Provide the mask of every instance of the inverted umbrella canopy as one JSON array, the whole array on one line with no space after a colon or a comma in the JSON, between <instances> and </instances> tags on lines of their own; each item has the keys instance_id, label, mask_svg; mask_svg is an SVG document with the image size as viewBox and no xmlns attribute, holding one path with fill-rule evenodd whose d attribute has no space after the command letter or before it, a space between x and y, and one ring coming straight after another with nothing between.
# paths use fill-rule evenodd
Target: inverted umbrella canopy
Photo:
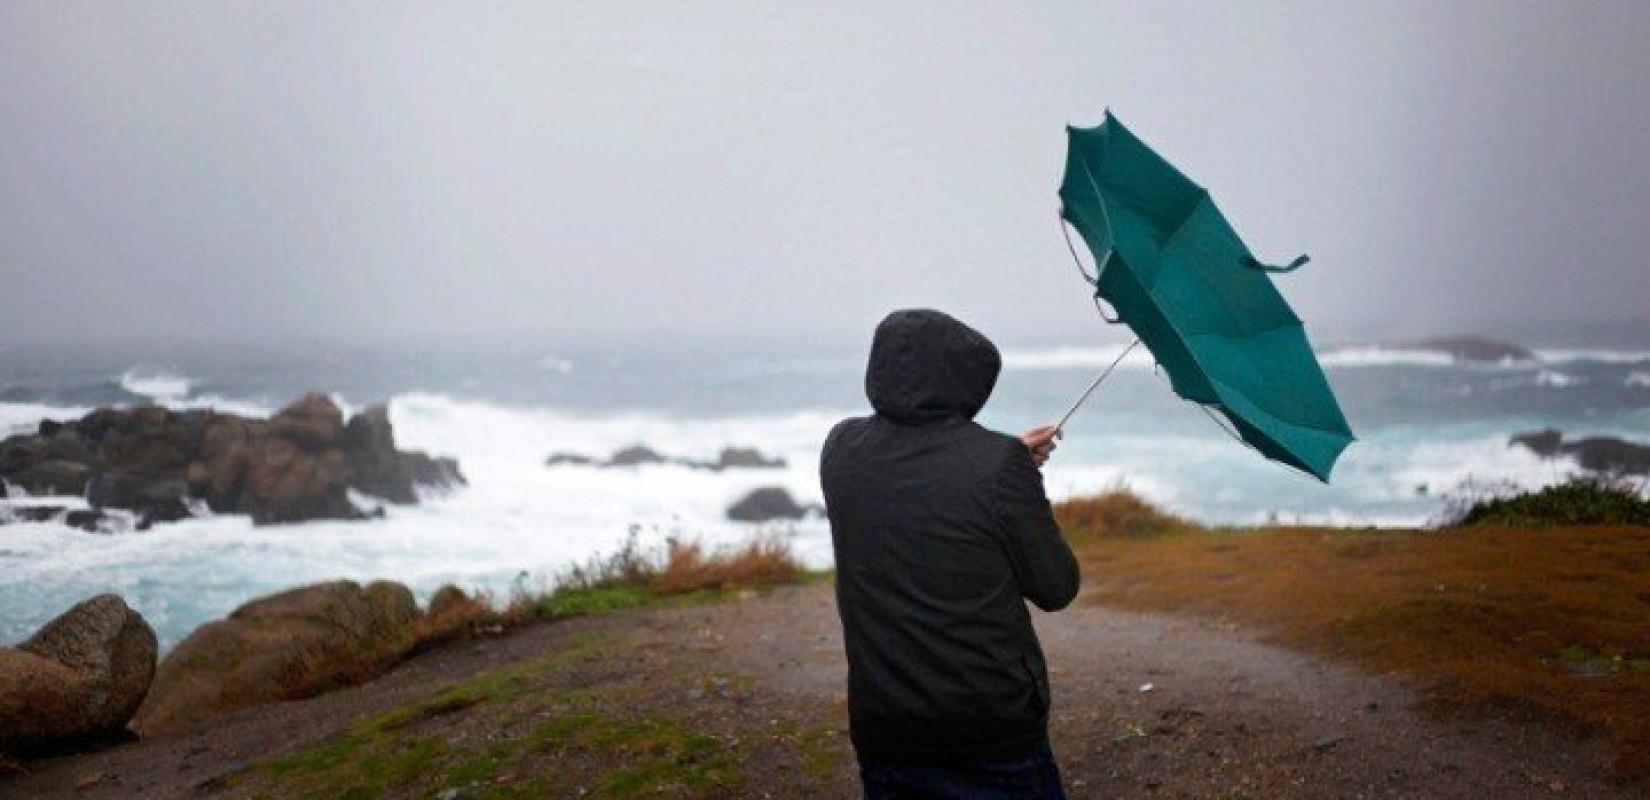
<instances>
[{"instance_id":1,"label":"inverted umbrella canopy","mask_svg":"<svg viewBox=\"0 0 1650 800\"><path fill-rule=\"evenodd\" d=\"M1242 439L1270 458L1298 468L1326 482L1335 461L1354 438L1297 317L1272 284L1267 272L1286 272L1308 262L1304 255L1285 267L1259 263L1214 204L1208 192L1181 173L1129 131L1108 111L1102 124L1092 129L1068 128L1067 158L1061 187L1062 215L1077 231L1094 255L1097 274L1089 277L1097 298L1107 302L1137 335L1170 379L1173 390L1185 399L1220 410Z\"/></svg>"}]
</instances>

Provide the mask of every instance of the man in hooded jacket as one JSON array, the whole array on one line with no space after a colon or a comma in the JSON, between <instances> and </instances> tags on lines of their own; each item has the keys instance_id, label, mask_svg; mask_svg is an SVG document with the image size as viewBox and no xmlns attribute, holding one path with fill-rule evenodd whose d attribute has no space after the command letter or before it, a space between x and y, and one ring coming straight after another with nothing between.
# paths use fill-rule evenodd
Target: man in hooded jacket
<instances>
[{"instance_id":1,"label":"man in hooded jacket","mask_svg":"<svg viewBox=\"0 0 1650 800\"><path fill-rule=\"evenodd\" d=\"M1018 438L988 430L973 421L991 393L1002 365L997 349L984 336L948 315L928 309L890 313L875 333L864 385L875 414L844 420L829 433L820 466L835 555L837 600L848 660L850 729L867 798L1063 798L1047 735L1049 692L1046 664L1024 601L1050 612L1067 606L1079 590L1078 565L1061 536L1044 491L1039 466L1053 449L1054 429L1045 425Z\"/></svg>"}]
</instances>

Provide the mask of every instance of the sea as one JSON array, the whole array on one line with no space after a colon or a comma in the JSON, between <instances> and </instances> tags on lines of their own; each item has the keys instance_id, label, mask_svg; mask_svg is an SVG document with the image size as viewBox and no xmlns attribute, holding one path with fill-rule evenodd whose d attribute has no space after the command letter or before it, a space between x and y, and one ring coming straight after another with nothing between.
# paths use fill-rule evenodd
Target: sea
<instances>
[{"instance_id":1,"label":"sea","mask_svg":"<svg viewBox=\"0 0 1650 800\"><path fill-rule=\"evenodd\" d=\"M0 436L34 430L42 419L73 419L98 406L152 403L266 416L310 389L328 393L347 411L387 402L399 446L457 458L469 485L428 495L415 506L390 506L382 519L257 527L242 516L204 516L138 533L90 534L53 522L0 524L0 645L15 643L78 601L102 592L118 592L155 627L164 648L250 599L306 583L339 578L401 580L424 600L445 582L507 598L512 591L548 589L564 569L620 547L631 536L646 548L674 539L725 547L760 534L786 537L806 564L830 565L829 528L822 518L762 526L726 520L726 507L754 488L781 485L802 503L821 501L815 468L822 440L837 419L869 411L862 389L865 348L667 343L565 347L535 345L394 347L332 345L145 347L0 346ZM1487 364L1458 362L1443 354L1367 346L1325 349L1321 360L1358 438L1342 457L1328 485L1272 461L1234 440L1198 408L1173 396L1166 378L1143 349L1130 353L1072 421L1045 473L1046 490L1057 500L1126 486L1175 513L1206 523L1236 527L1271 522L1374 526L1434 525L1459 501L1489 487L1537 487L1565 480L1577 467L1508 445L1510 435L1553 426L1572 436L1605 435L1650 442L1650 348L1535 347L1535 359ZM1004 349L1005 369L980 422L1012 433L1055 419L1124 345L1083 342ZM637 443L671 456L707 460L727 446L753 447L786 460L784 469L709 471L668 464L616 469L545 463L556 452L604 456Z\"/></svg>"}]
</instances>

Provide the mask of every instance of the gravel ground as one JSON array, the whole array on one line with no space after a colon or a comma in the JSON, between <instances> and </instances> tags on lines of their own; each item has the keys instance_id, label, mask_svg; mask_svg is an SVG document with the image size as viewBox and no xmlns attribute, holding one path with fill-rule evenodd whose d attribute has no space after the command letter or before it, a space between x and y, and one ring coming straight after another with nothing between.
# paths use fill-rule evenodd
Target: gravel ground
<instances>
[{"instance_id":1,"label":"gravel ground","mask_svg":"<svg viewBox=\"0 0 1650 800\"><path fill-rule=\"evenodd\" d=\"M1193 618L1113 611L1081 601L1066 612L1035 616L1051 666L1054 697L1052 739L1072 798L1624 798L1641 796L1609 780L1605 745L1526 717L1456 719L1416 711L1417 687L1399 677L1374 675L1264 643L1245 631ZM430 723L458 742L471 736L511 737L510 722L561 693L601 688L594 710L619 718L672 719L703 733L737 756L746 777L739 789L703 797L854 797L859 790L845 731L844 663L829 585L809 585L713 605L649 610L535 625L501 637L460 642L415 658L377 682L313 699L258 707L222 717L200 732L33 764L28 774L0 779L2 798L130 798L302 796L275 783L239 780L249 767L338 737L364 719L418 703L469 677L565 652L574 641L603 643L589 656L549 671L529 696L455 710ZM521 763L513 771L556 770L572 797L613 765L606 757L578 755L567 764L546 756ZM412 785L389 796L430 797L438 793Z\"/></svg>"}]
</instances>

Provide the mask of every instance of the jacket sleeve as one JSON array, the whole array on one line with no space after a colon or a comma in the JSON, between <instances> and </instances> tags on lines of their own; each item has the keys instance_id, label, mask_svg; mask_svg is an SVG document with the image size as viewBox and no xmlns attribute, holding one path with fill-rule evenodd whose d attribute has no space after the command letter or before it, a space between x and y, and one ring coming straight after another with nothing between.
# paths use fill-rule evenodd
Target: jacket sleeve
<instances>
[{"instance_id":1,"label":"jacket sleeve","mask_svg":"<svg viewBox=\"0 0 1650 800\"><path fill-rule=\"evenodd\" d=\"M1041 473L1033 461L1029 450L1017 441L1008 448L1010 452L992 479L992 495L1009 560L1023 596L1044 611L1055 611L1068 606L1078 593L1080 578L1078 563L1061 534L1045 492Z\"/></svg>"}]
</instances>

